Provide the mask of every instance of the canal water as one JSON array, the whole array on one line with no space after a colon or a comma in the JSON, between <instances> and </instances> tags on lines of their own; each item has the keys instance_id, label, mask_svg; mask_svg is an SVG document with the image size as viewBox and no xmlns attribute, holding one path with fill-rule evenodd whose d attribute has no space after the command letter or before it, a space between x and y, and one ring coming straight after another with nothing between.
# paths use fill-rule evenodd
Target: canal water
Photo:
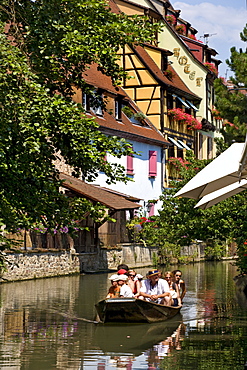
<instances>
[{"instance_id":1,"label":"canal water","mask_svg":"<svg viewBox=\"0 0 247 370\"><path fill-rule=\"evenodd\" d=\"M230 262L217 262L181 266L188 290L181 313L166 323L121 325L104 325L94 323L95 312L94 304L105 297L109 285L108 274L100 274L53 278L4 284L0 285L0 370L48 370L52 369L77 370L109 370L124 369L128 370L155 369L170 369L174 370L193 369L226 369L243 370L247 361L247 307L246 298L237 296L233 279L237 272L236 267ZM145 274L147 269L137 269L139 273Z\"/></svg>"}]
</instances>

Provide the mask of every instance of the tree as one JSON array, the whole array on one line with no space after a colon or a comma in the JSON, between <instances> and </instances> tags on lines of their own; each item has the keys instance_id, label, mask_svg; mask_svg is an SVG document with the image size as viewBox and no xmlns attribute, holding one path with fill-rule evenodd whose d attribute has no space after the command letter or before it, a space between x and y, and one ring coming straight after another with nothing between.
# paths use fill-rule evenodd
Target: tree
<instances>
[{"instance_id":1,"label":"tree","mask_svg":"<svg viewBox=\"0 0 247 370\"><path fill-rule=\"evenodd\" d=\"M193 199L174 197L174 194L180 189L201 169L208 164L209 160L196 160L192 154L188 153L186 160L186 165L177 160L177 165L180 171L180 175L181 181L173 183L173 187L169 189L165 189L161 198L163 204L158 216L151 217L151 222L144 222L140 237L145 240L148 245L159 247L161 256L170 256L171 253L179 258L180 254L180 248L196 240L202 240L208 243L208 254L213 257L220 258L225 250L225 246L227 242L236 241L238 246L238 253L239 257L238 264L240 271L247 272L247 247L244 243L247 238L247 222L246 218L247 204L247 193L246 191L229 198L206 210L196 209L194 207L198 201Z\"/></svg>"},{"instance_id":2,"label":"tree","mask_svg":"<svg viewBox=\"0 0 247 370\"><path fill-rule=\"evenodd\" d=\"M104 1L92 0L63 1L59 0L25 0L21 1L3 0L0 6L1 31L0 36L0 123L1 127L0 144L0 222L9 231L15 231L19 228L26 228L35 223L41 223L48 231L60 226L73 225L73 220L82 218L85 212L95 213L99 217L103 216L103 211L99 206L94 207L83 199L70 199L60 192L61 181L59 181L54 163L59 154L66 163L73 168L75 177L81 176L85 180L91 181L97 177L98 171L105 171L109 182L127 181L123 167L104 161L106 152L116 157L133 153L131 147L127 142L116 137L107 137L101 133L95 121L86 117L81 105L72 102L73 87L82 89L92 96L92 87L87 86L81 74L90 64L97 63L100 71L112 77L113 83L118 84L125 74L118 63L117 50L127 43L138 43L151 40L153 33L158 29L159 25L151 25L147 18L137 17L129 17L112 13Z\"/></svg>"},{"instance_id":3,"label":"tree","mask_svg":"<svg viewBox=\"0 0 247 370\"><path fill-rule=\"evenodd\" d=\"M230 78L233 86L233 88L227 88L226 81L221 78L215 80L216 106L219 111L221 116L229 122L225 122L225 127L222 131L222 133L229 146L233 140L240 142L245 141L247 118L247 48L244 52L241 48L238 52L234 46L231 50L231 59L226 61L228 65L234 74L234 76ZM240 34L241 39L246 42L247 40L247 25Z\"/></svg>"}]
</instances>

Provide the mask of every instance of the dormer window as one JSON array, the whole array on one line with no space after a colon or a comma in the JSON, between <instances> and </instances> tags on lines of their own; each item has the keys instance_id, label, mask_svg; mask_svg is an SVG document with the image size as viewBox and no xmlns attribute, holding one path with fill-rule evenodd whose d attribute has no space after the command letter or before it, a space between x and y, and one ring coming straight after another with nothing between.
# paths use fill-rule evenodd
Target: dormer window
<instances>
[{"instance_id":1,"label":"dormer window","mask_svg":"<svg viewBox=\"0 0 247 370\"><path fill-rule=\"evenodd\" d=\"M120 98L116 98L115 101L115 117L117 120L121 120L122 118L122 100Z\"/></svg>"},{"instance_id":2,"label":"dormer window","mask_svg":"<svg viewBox=\"0 0 247 370\"><path fill-rule=\"evenodd\" d=\"M98 92L100 91L95 90L93 96L94 94L94 99L92 99L91 105L91 109L94 113L95 114L99 116L103 116L102 104L103 98L102 93Z\"/></svg>"}]
</instances>

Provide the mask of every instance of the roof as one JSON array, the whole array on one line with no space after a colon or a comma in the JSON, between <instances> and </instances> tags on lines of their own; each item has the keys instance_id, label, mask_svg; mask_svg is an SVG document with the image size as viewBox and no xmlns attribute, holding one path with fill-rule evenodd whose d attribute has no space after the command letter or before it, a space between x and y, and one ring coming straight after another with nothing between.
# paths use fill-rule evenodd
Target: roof
<instances>
[{"instance_id":1,"label":"roof","mask_svg":"<svg viewBox=\"0 0 247 370\"><path fill-rule=\"evenodd\" d=\"M103 116L97 116L92 111L86 116L94 116L97 122L100 126L103 132L110 134L141 142L152 143L162 146L165 145L169 145L169 143L163 136L159 130L147 119L145 119L145 124L143 125L133 123L122 111L122 121L118 121L113 115L108 113L109 112L104 111ZM91 65L87 71L86 82L92 85L105 91L111 92L119 95L123 97L125 101L128 101L132 108L134 112L139 112L140 110L134 102L129 97L124 91L121 87L114 87L110 77L104 75L97 69L97 65Z\"/></svg>"},{"instance_id":2,"label":"roof","mask_svg":"<svg viewBox=\"0 0 247 370\"><path fill-rule=\"evenodd\" d=\"M138 198L131 195L128 195L115 190L103 187L100 188L109 192L123 197L128 200L135 202L135 201L139 202L140 200L144 200L139 198Z\"/></svg>"},{"instance_id":3,"label":"roof","mask_svg":"<svg viewBox=\"0 0 247 370\"><path fill-rule=\"evenodd\" d=\"M202 99L191 91L177 74L173 68L173 74L174 78L172 80L168 79L156 64L150 56L142 46L136 46L134 49L141 60L152 75L157 79L158 79L161 84L166 84L178 93L178 89L182 95L186 95L191 99L201 100ZM118 6L114 0L108 0L109 5L112 11L117 13L121 12ZM151 47L166 53L166 55L171 55L171 52L169 50L163 49L146 44L146 46ZM131 3L135 5L144 9L150 9L142 5L134 3L128 0L123 0L124 2ZM156 8L156 7L151 0L152 5L156 10L159 15L160 13ZM171 5L169 1L164 0L163 2ZM185 42L182 43L189 49ZM163 16L163 20L167 23L164 17ZM176 34L174 30L172 31ZM178 36L177 37L182 41ZM192 53L190 52L192 55L194 57Z\"/></svg>"},{"instance_id":4,"label":"roof","mask_svg":"<svg viewBox=\"0 0 247 370\"><path fill-rule=\"evenodd\" d=\"M147 52L144 48L140 46L136 46L134 49L136 53L142 62L152 75L162 84L168 85L170 87L176 90L179 90L181 95L181 93L188 95L193 99L201 100L201 98L192 92L186 85L178 75L172 67L173 76L175 76L171 79L170 79L164 75L164 74Z\"/></svg>"},{"instance_id":5,"label":"roof","mask_svg":"<svg viewBox=\"0 0 247 370\"><path fill-rule=\"evenodd\" d=\"M85 81L89 84L110 92L114 94L119 94L125 97L126 96L127 98L127 94L124 91L124 90L117 86L114 86L112 82L111 77L104 74L100 71L98 66L96 63L89 66L88 67L83 73L83 77Z\"/></svg>"},{"instance_id":6,"label":"roof","mask_svg":"<svg viewBox=\"0 0 247 370\"><path fill-rule=\"evenodd\" d=\"M114 116L109 114L108 112L104 112L104 116L103 117L92 114L103 131L107 133L126 138L127 139L131 139L136 141L149 143L151 142L154 144L162 146L168 144L168 141L164 139L163 135L157 130L155 128L148 125L144 125L132 123L126 115L122 111L122 121L116 120Z\"/></svg>"},{"instance_id":7,"label":"roof","mask_svg":"<svg viewBox=\"0 0 247 370\"><path fill-rule=\"evenodd\" d=\"M112 192L109 188L109 192L106 188L103 189L98 186L86 183L81 180L71 176L64 173L60 173L59 178L64 181L62 186L86 198L96 202L99 202L109 208L115 210L119 210L136 209L142 206L126 199L124 195L119 195Z\"/></svg>"}]
</instances>

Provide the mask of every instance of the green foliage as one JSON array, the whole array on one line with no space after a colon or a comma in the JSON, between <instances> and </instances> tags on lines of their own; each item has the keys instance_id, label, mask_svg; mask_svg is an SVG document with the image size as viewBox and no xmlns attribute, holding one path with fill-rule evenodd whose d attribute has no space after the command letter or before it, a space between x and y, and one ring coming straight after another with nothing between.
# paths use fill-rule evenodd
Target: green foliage
<instances>
[{"instance_id":1,"label":"green foliage","mask_svg":"<svg viewBox=\"0 0 247 370\"><path fill-rule=\"evenodd\" d=\"M157 253L153 252L152 255L152 265L155 267L157 267L159 263L159 259Z\"/></svg>"},{"instance_id":2,"label":"green foliage","mask_svg":"<svg viewBox=\"0 0 247 370\"><path fill-rule=\"evenodd\" d=\"M229 90L221 78L215 80L216 106L219 111L221 116L229 122L222 131L226 143L231 144L233 140L240 142L245 141L247 118L247 75L246 71L247 57L247 50L244 52L241 48L238 52L234 46L231 50L231 59L226 61L231 70L235 76L230 78L234 87L234 90ZM241 39L246 42L247 40L247 28L246 26L240 35Z\"/></svg>"},{"instance_id":3,"label":"green foliage","mask_svg":"<svg viewBox=\"0 0 247 370\"><path fill-rule=\"evenodd\" d=\"M219 260L225 255L225 251L226 247L224 243L217 243L217 240L213 240L211 244L208 240L207 243L207 245L205 249L205 257L209 260Z\"/></svg>"},{"instance_id":4,"label":"green foliage","mask_svg":"<svg viewBox=\"0 0 247 370\"><path fill-rule=\"evenodd\" d=\"M152 24L148 18L136 15L128 16L123 13L117 14L111 12L105 0L71 0L67 2L60 0L47 0L37 1L27 0L20 2L14 2L10 0L3 0L1 8L1 19L12 21L10 32L21 49L27 55L33 71L37 74L41 83L45 83L51 92L58 91L67 96L72 94L72 86L84 88L86 84L82 77L82 73L91 63L97 63L99 70L111 77L115 83L119 83L126 74L118 63L119 57L117 53L120 48L127 44L138 44L144 41L151 42L154 38L156 31L160 29L159 24Z\"/></svg>"},{"instance_id":5,"label":"green foliage","mask_svg":"<svg viewBox=\"0 0 247 370\"><path fill-rule=\"evenodd\" d=\"M49 231L66 225L72 232L74 220L81 220L88 213L97 220L104 217L105 209L99 205L94 205L85 199L67 198L61 191L61 182L58 178L54 163L62 158L67 166L73 169L73 175L92 182L97 176L99 171L103 171L107 176L108 182L127 181L124 167L104 161L106 152L118 158L133 153L130 145L125 140L114 137L107 137L101 133L95 120L87 118L81 105L73 103L71 99L75 87L83 90L97 100L92 91L92 87L87 85L82 74L91 63L97 63L100 71L110 76L116 85L126 76L118 63L119 58L117 51L126 44L151 41L159 27L158 23L152 25L147 17L133 16L112 13L106 3L101 0L73 0L66 2L59 0L27 0L19 2L3 0L0 7L0 103L0 123L1 127L0 144L0 222L5 225L7 231L14 231L40 224ZM4 31L5 21L10 25Z\"/></svg>"},{"instance_id":6,"label":"green foliage","mask_svg":"<svg viewBox=\"0 0 247 370\"><path fill-rule=\"evenodd\" d=\"M225 141L224 138L220 137L216 137L215 139L214 137L214 141L216 144L216 153L217 157L219 155L226 150L229 146Z\"/></svg>"}]
</instances>

